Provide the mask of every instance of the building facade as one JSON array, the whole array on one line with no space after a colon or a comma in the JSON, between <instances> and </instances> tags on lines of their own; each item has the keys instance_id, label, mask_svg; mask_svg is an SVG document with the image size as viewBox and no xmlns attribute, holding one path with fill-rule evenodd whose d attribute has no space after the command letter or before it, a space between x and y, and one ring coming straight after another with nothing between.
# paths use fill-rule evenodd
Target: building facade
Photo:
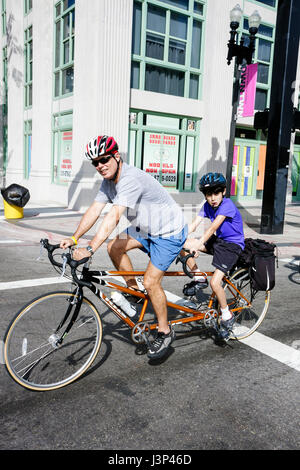
<instances>
[{"instance_id":1,"label":"building facade","mask_svg":"<svg viewBox=\"0 0 300 470\"><path fill-rule=\"evenodd\" d=\"M99 176L84 157L84 149L87 142L98 134L113 135L118 142L123 159L149 173L163 184L180 203L199 202L197 184L203 172L216 170L225 173L230 128L233 75L233 63L228 66L226 60L229 35L229 13L237 0L1 0L0 127L0 167L1 187L17 182L28 188L33 202L61 204L81 210L90 204L99 186ZM253 118L239 117L237 124L234 154L232 198L240 202L262 198L267 135L253 129ZM255 110L263 110L269 105L274 46L277 0L239 0L244 15L238 32L247 40L249 15L257 8L262 18L256 41L255 60L258 64ZM293 135L291 150L290 198L300 200L299 170L300 162L300 137ZM299 103L299 80L295 81L295 106Z\"/></svg>"}]
</instances>

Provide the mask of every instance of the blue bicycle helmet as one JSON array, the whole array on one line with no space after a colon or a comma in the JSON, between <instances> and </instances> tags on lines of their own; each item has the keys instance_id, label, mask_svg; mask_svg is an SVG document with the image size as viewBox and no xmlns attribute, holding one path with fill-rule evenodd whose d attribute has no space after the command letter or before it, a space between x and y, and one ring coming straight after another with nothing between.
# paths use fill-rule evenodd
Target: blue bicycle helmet
<instances>
[{"instance_id":1,"label":"blue bicycle helmet","mask_svg":"<svg viewBox=\"0 0 300 470\"><path fill-rule=\"evenodd\" d=\"M218 188L223 189L226 187L226 180L224 176L220 173L214 172L209 172L201 177L199 184L199 188L201 192L205 193L206 191L211 190Z\"/></svg>"}]
</instances>

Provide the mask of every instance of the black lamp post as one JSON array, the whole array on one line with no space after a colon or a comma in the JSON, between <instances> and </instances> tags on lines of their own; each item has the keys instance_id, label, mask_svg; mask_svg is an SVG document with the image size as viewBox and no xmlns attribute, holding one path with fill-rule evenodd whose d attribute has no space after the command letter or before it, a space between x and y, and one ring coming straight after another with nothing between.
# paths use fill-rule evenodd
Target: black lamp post
<instances>
[{"instance_id":1,"label":"black lamp post","mask_svg":"<svg viewBox=\"0 0 300 470\"><path fill-rule=\"evenodd\" d=\"M238 3L230 12L230 39L228 43L228 49L227 62L229 66L233 57L235 57L233 90L232 99L232 114L230 130L230 135L228 147L228 153L226 173L227 187L225 196L230 197L231 190L232 168L233 162L234 144L236 128L237 112L239 101L241 66L245 60L247 64L251 64L254 51L255 51L255 37L259 27L261 18L256 9L249 18L249 33L250 33L248 46L244 46L244 38L242 37L239 45L236 40L237 30L241 21L243 13Z\"/></svg>"}]
</instances>

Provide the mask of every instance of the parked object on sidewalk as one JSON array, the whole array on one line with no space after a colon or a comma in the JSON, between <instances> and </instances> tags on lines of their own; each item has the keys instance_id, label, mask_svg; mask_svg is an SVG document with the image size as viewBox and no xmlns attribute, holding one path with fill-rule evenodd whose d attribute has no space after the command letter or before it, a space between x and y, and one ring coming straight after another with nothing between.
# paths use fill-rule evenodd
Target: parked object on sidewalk
<instances>
[{"instance_id":1,"label":"parked object on sidewalk","mask_svg":"<svg viewBox=\"0 0 300 470\"><path fill-rule=\"evenodd\" d=\"M23 207L26 205L30 198L30 194L28 189L20 185L16 184L12 184L5 189L1 189L1 193L3 197L4 203L4 214L6 219L14 219L23 218Z\"/></svg>"}]
</instances>

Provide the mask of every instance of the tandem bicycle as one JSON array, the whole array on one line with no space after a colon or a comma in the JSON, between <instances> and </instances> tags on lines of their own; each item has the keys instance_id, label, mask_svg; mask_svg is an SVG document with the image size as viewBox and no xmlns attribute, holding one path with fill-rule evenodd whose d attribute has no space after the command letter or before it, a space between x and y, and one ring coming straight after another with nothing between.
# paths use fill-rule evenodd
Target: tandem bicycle
<instances>
[{"instance_id":1,"label":"tandem bicycle","mask_svg":"<svg viewBox=\"0 0 300 470\"><path fill-rule=\"evenodd\" d=\"M37 391L46 391L53 390L66 386L81 377L93 363L100 349L103 333L101 314L95 304L84 295L85 288L92 292L104 308L112 312L130 329L132 342L137 345L147 344L150 335L158 327L155 318L146 318L151 302L145 290L129 288L122 282L123 276L132 275L142 280L145 271L120 271L90 270L91 258L76 261L72 259L72 249L68 253L58 254L60 246L51 244L44 238L40 245L47 250L49 260L53 266L72 281L71 290L49 292L34 299L21 308L9 325L4 338L4 358L7 371L16 382L25 388ZM229 307L236 317L234 326L229 338L231 340L239 340L251 335L261 324L268 310L270 299L270 291L254 291L248 268L237 268L230 275L223 278L224 286ZM167 301L168 308L175 312L175 317L168 321L176 328L177 325L188 325L194 322L202 328L207 330L218 325L220 314L215 294L211 293L205 301L194 296L187 302ZM139 309L136 316L132 318L114 302L113 296L104 292L103 287L110 292L119 292L138 303ZM201 275L212 276L214 272L189 272L186 262L193 254L189 253L183 257L179 255L176 262L181 261L183 271L167 271L163 276L174 277Z\"/></svg>"}]
</instances>

